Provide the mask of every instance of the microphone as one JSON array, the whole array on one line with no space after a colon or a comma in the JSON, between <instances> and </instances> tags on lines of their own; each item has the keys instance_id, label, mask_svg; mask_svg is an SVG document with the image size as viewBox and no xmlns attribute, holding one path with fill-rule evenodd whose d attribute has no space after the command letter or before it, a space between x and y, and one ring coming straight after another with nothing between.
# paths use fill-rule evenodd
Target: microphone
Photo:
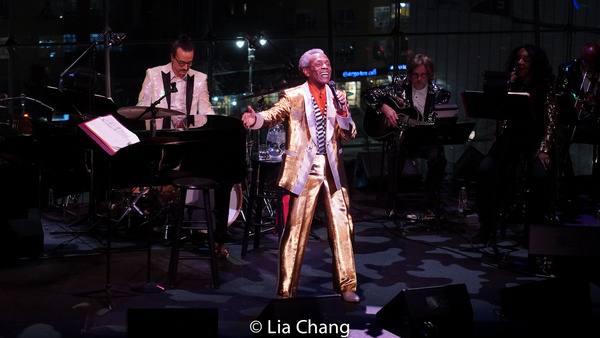
<instances>
[{"instance_id":1,"label":"microphone","mask_svg":"<svg viewBox=\"0 0 600 338\"><path fill-rule=\"evenodd\" d=\"M338 98L336 92L336 85L334 81L330 81L328 84L333 93L333 96L337 106L337 110L342 110L342 106L341 103Z\"/></svg>"},{"instance_id":2,"label":"microphone","mask_svg":"<svg viewBox=\"0 0 600 338\"><path fill-rule=\"evenodd\" d=\"M174 82L170 83L170 88L171 86L170 93L177 93L178 91L177 86L176 88L176 84L177 83Z\"/></svg>"},{"instance_id":3,"label":"microphone","mask_svg":"<svg viewBox=\"0 0 600 338\"><path fill-rule=\"evenodd\" d=\"M124 33L121 37L119 34L118 34L111 32L110 31L109 40L109 46L118 46L122 44L122 40L124 40L126 36Z\"/></svg>"},{"instance_id":4,"label":"microphone","mask_svg":"<svg viewBox=\"0 0 600 338\"><path fill-rule=\"evenodd\" d=\"M514 79L516 79L517 70L517 66L514 66L509 76L509 78L507 82L507 85L509 92L512 88L512 84L514 83Z\"/></svg>"}]
</instances>

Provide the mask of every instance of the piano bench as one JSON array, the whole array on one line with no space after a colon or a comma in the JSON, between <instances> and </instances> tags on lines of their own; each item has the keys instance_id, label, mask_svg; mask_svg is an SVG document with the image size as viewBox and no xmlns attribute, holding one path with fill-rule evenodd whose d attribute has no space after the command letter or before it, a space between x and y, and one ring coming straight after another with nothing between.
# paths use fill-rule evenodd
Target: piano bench
<instances>
[{"instance_id":1,"label":"piano bench","mask_svg":"<svg viewBox=\"0 0 600 338\"><path fill-rule=\"evenodd\" d=\"M211 179L198 177L185 177L183 178L178 178L173 181L173 186L180 189L180 195L177 218L175 224L175 232L171 252L168 274L171 288L175 287L177 276L177 271L179 260L183 259L200 258L202 257L180 257L182 230L202 230L206 231L208 238L208 248L214 289L219 288L219 284L217 260L217 254L215 249L213 213L210 196L210 190L214 190L217 186L217 182ZM197 190L202 191L204 203L205 220L199 221L185 221L188 225L184 226L184 218L186 206L186 196L188 190Z\"/></svg>"}]
</instances>

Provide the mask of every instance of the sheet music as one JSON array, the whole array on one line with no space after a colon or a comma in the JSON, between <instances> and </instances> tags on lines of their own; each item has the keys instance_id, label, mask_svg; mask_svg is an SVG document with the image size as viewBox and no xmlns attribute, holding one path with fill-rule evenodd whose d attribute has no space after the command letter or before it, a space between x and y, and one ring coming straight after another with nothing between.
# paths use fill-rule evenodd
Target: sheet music
<instances>
[{"instance_id":1,"label":"sheet music","mask_svg":"<svg viewBox=\"0 0 600 338\"><path fill-rule=\"evenodd\" d=\"M111 115L105 115L83 123L79 125L89 135L104 149L110 154L112 155L121 149L132 144L134 144L140 141L137 135L133 133L126 128Z\"/></svg>"}]
</instances>

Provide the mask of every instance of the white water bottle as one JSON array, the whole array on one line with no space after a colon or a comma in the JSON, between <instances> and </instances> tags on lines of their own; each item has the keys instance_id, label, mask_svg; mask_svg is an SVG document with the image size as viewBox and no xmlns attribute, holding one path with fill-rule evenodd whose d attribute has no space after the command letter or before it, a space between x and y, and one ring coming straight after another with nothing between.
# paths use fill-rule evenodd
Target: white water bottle
<instances>
[{"instance_id":1,"label":"white water bottle","mask_svg":"<svg viewBox=\"0 0 600 338\"><path fill-rule=\"evenodd\" d=\"M458 206L457 208L459 213L465 213L467 209L467 203L468 203L466 187L463 186L459 192L458 201Z\"/></svg>"}]
</instances>

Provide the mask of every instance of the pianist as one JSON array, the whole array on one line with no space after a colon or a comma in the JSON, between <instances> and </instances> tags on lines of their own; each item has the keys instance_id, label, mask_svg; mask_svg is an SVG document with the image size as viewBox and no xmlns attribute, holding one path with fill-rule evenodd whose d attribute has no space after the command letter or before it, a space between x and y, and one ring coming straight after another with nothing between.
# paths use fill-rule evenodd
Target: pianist
<instances>
[{"instance_id":1,"label":"pianist","mask_svg":"<svg viewBox=\"0 0 600 338\"><path fill-rule=\"evenodd\" d=\"M191 69L194 61L194 45L189 36L182 34L179 39L172 43L170 56L171 62L165 65L147 69L146 74L137 104L139 106L149 106L165 94L170 92L156 107L166 108L184 113L186 115L178 115L168 116L157 120L157 129L176 129L194 127L206 120L204 115L214 115L211 105L207 85L207 75L198 71Z\"/></svg>"}]
</instances>

